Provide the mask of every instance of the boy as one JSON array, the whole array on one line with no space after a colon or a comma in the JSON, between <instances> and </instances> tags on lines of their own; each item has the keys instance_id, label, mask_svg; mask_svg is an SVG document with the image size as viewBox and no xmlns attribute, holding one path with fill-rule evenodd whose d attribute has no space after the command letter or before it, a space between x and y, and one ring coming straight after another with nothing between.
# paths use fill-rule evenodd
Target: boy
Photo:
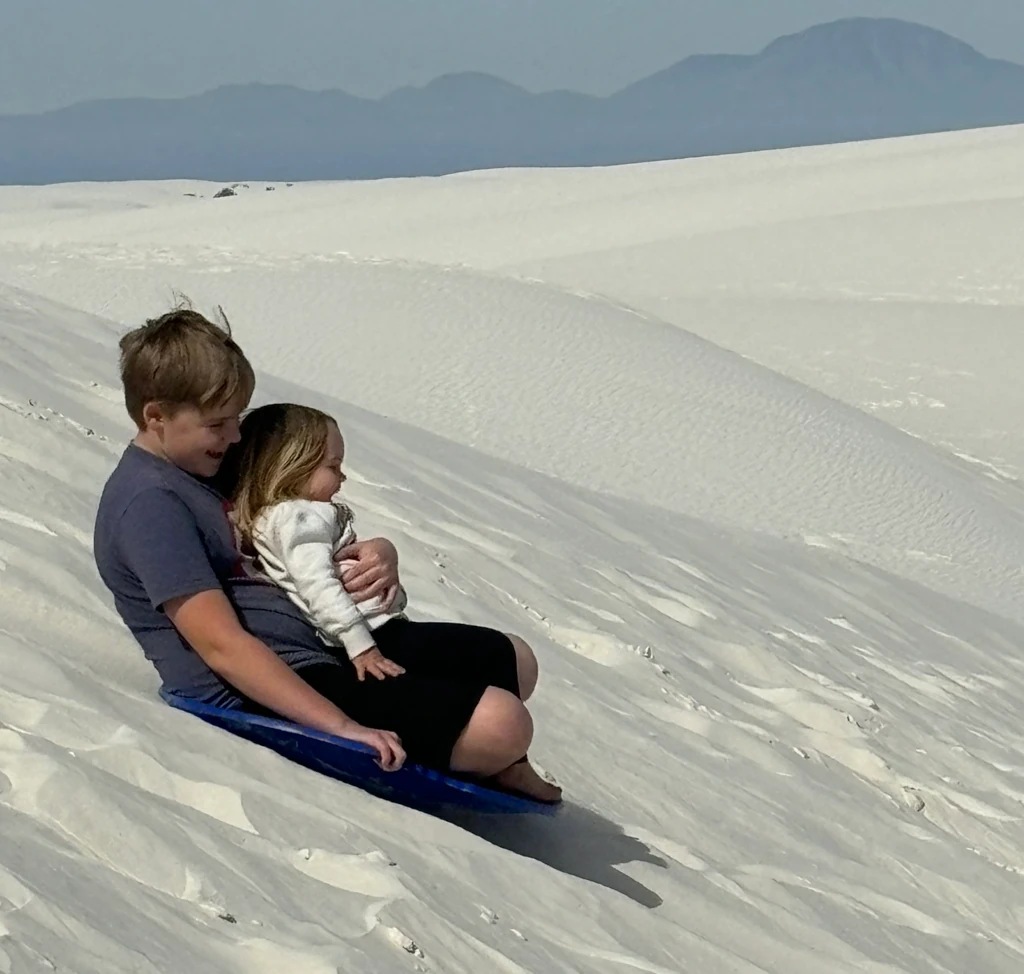
<instances>
[{"instance_id":1,"label":"boy","mask_svg":"<svg viewBox=\"0 0 1024 974\"><path fill-rule=\"evenodd\" d=\"M405 753L394 733L362 727L310 686L295 672L311 665L338 663L282 590L246 575L227 514L228 504L206 481L217 473L227 448L238 440L239 415L248 403L254 388L254 371L229 332L189 308L179 308L125 335L121 342L121 371L126 407L139 430L103 490L95 524L94 551L99 574L114 596L115 607L157 669L165 689L218 706L241 707L247 699L298 723L374 746L385 769L400 768ZM388 542L378 539L357 544L345 557L355 557L361 566L352 584L356 598L372 598L397 584L397 554Z\"/></svg>"},{"instance_id":2,"label":"boy","mask_svg":"<svg viewBox=\"0 0 1024 974\"><path fill-rule=\"evenodd\" d=\"M94 529L94 553L100 575L114 596L115 607L157 669L166 690L219 706L267 710L301 724L374 747L382 769L397 770L406 756L397 734L368 727L384 714L394 719L415 747L427 736L423 729L447 719L431 702L447 698L435 680L406 673L381 682L358 683L352 663L333 654L282 589L246 574L224 498L207 482L217 473L228 448L239 440L239 417L253 393L254 372L230 333L189 308L179 308L127 334L121 341L121 373L126 405L138 431L104 488ZM467 724L448 727L450 748L440 763L465 774L495 778L498 784L546 801L561 794L538 776L525 757L533 735L533 721L518 696L495 686L481 686L479 701ZM349 592L357 602L398 588L397 553L387 540L373 539L342 550L338 557L356 559L358 568L346 576ZM350 717L331 700L346 699L362 721Z\"/></svg>"}]
</instances>

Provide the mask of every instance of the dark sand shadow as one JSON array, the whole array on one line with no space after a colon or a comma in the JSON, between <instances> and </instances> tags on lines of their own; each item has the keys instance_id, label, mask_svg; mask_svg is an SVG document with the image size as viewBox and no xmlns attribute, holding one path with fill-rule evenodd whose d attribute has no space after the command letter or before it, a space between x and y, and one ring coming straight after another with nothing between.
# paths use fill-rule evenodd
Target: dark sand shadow
<instances>
[{"instance_id":1,"label":"dark sand shadow","mask_svg":"<svg viewBox=\"0 0 1024 974\"><path fill-rule=\"evenodd\" d=\"M564 873L590 881L625 895L646 908L653 909L661 905L664 900L651 890L613 867L630 862L642 862L668 868L668 863L656 855L641 841L626 835L620 826L587 808L567 802L556 817L512 815L493 816L450 810L439 816L500 847L541 862Z\"/></svg>"}]
</instances>

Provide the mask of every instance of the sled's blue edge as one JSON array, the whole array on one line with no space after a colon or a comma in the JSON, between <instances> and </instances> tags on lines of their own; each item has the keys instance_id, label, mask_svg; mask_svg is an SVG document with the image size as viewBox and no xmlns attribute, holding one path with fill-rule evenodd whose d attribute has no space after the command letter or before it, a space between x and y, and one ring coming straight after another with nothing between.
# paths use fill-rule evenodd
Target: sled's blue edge
<instances>
[{"instance_id":1,"label":"sled's blue edge","mask_svg":"<svg viewBox=\"0 0 1024 974\"><path fill-rule=\"evenodd\" d=\"M406 764L399 772L382 772L372 760L376 752L366 745L317 731L285 720L257 716L238 709L219 708L161 689L161 698L173 708L189 713L240 737L270 748L285 757L333 778L347 782L401 803L428 810L448 807L494 814L557 815L561 806L543 803L474 784L417 764Z\"/></svg>"}]
</instances>

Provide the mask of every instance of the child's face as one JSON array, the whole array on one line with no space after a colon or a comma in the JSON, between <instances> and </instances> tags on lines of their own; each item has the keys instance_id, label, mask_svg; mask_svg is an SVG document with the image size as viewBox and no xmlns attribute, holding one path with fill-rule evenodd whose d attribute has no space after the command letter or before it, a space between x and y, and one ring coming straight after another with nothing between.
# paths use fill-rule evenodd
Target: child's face
<instances>
[{"instance_id":1,"label":"child's face","mask_svg":"<svg viewBox=\"0 0 1024 974\"><path fill-rule=\"evenodd\" d=\"M144 415L147 425L142 432L149 442L159 446L159 451L165 458L190 474L202 477L213 477L217 472L229 446L240 441L239 417L245 403L231 402L222 406L203 410L190 406L180 407L170 415L155 403L147 404Z\"/></svg>"},{"instance_id":2,"label":"child's face","mask_svg":"<svg viewBox=\"0 0 1024 974\"><path fill-rule=\"evenodd\" d=\"M321 463L312 475L307 485L306 492L307 499L317 501L330 502L346 479L341 469L344 456L344 442L337 425L330 423L325 454Z\"/></svg>"}]
</instances>

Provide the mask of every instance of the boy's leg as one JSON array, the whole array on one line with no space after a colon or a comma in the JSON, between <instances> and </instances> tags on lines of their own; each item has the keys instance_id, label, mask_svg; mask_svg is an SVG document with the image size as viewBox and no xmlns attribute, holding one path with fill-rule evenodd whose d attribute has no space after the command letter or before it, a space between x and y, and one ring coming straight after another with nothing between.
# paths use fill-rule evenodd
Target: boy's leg
<instances>
[{"instance_id":1,"label":"boy's leg","mask_svg":"<svg viewBox=\"0 0 1024 974\"><path fill-rule=\"evenodd\" d=\"M488 687L485 691L452 750L450 766L452 770L463 773L490 776L498 774L526 755L534 733L532 719L520 700L511 693L495 687Z\"/></svg>"},{"instance_id":2,"label":"boy's leg","mask_svg":"<svg viewBox=\"0 0 1024 974\"><path fill-rule=\"evenodd\" d=\"M493 779L498 786L543 802L556 803L561 800L561 789L540 777L525 756L533 735L532 719L521 700L508 692L491 686L485 692L452 751L450 768L455 771Z\"/></svg>"},{"instance_id":3,"label":"boy's leg","mask_svg":"<svg viewBox=\"0 0 1024 974\"><path fill-rule=\"evenodd\" d=\"M405 668L408 673L418 676L498 687L520 697L519 652L512 640L505 634L489 628L453 623L413 622L406 620L392 620L373 633L382 654Z\"/></svg>"},{"instance_id":4,"label":"boy's leg","mask_svg":"<svg viewBox=\"0 0 1024 974\"><path fill-rule=\"evenodd\" d=\"M520 697L523 701L530 699L536 688L539 675L539 666L535 655L532 649L522 638L510 633L505 633L507 637L512 644L516 654L517 668Z\"/></svg>"},{"instance_id":5,"label":"boy's leg","mask_svg":"<svg viewBox=\"0 0 1024 974\"><path fill-rule=\"evenodd\" d=\"M521 701L513 693L479 682L472 683L410 673L380 681L370 678L360 683L350 662L339 664L317 664L298 671L302 678L354 720L367 727L391 731L399 736L410 760L443 770L450 769L469 774L491 777L523 757L532 738L533 722Z\"/></svg>"},{"instance_id":6,"label":"boy's leg","mask_svg":"<svg viewBox=\"0 0 1024 974\"><path fill-rule=\"evenodd\" d=\"M525 757L533 736L533 720L521 700L513 694L497 687L417 677L410 674L381 681L371 679L359 684L350 663L336 664L317 664L298 671L307 682L364 726L397 732L411 760L437 768L488 778L493 777L498 785L541 801L554 802L560 801L561 790L540 778ZM265 710L254 704L254 712Z\"/></svg>"}]
</instances>

